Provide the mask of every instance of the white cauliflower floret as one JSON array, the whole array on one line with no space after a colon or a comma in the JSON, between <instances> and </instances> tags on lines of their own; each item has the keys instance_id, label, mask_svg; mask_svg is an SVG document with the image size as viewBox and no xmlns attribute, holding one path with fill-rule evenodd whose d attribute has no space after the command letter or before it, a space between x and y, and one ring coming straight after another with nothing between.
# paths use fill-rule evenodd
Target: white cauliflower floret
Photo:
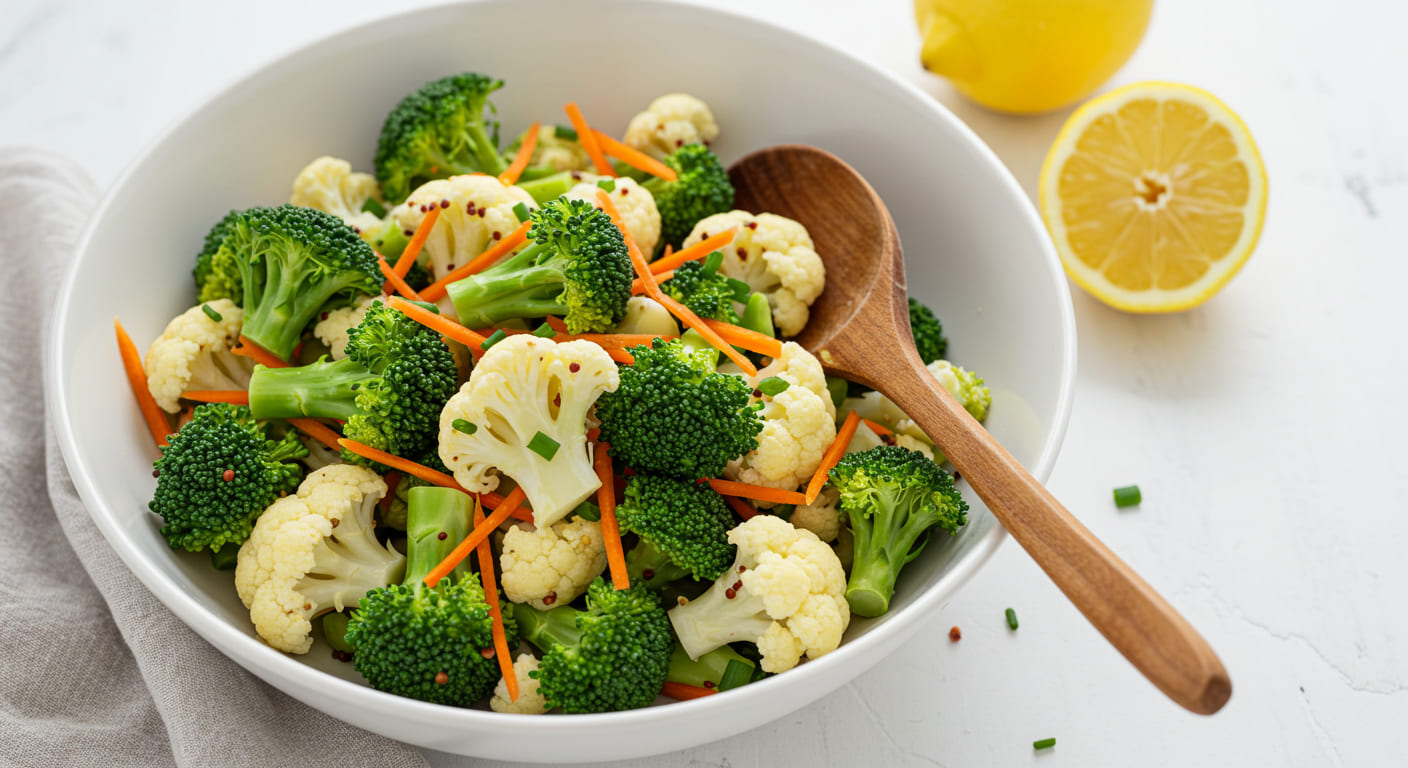
<instances>
[{"instance_id":1,"label":"white cauliflower floret","mask_svg":"<svg viewBox=\"0 0 1408 768\"><path fill-rule=\"evenodd\" d=\"M170 413L178 412L181 393L196 390L242 390L247 388L254 363L248 358L232 354L230 350L238 344L243 315L242 309L228 299L219 299L193 307L170 321L163 332L150 346L143 362L150 393L161 408ZM217 321L207 314L206 307L221 318Z\"/></svg>"},{"instance_id":2,"label":"white cauliflower floret","mask_svg":"<svg viewBox=\"0 0 1408 768\"><path fill-rule=\"evenodd\" d=\"M676 93L657 97L647 109L632 118L626 131L624 143L661 160L685 144L707 144L717 138L720 130L709 107L701 100L688 94Z\"/></svg>"},{"instance_id":3,"label":"white cauliflower floret","mask_svg":"<svg viewBox=\"0 0 1408 768\"><path fill-rule=\"evenodd\" d=\"M558 127L551 124L540 125L538 139L529 163L529 167L545 167L560 171L581 171L593 168L593 163L581 143L575 139L569 139L558 135ZM508 150L506 154L511 155L515 154L521 145L523 137L521 136Z\"/></svg>"},{"instance_id":4,"label":"white cauliflower floret","mask_svg":"<svg viewBox=\"0 0 1408 768\"><path fill-rule=\"evenodd\" d=\"M539 680L531 677L531 673L539 669L538 659L530 653L521 653L512 665L512 670L518 682L519 694L517 700L510 700L507 684L502 677L497 684L490 702L491 711L503 713L526 714L544 714L549 708L546 699L539 692Z\"/></svg>"},{"instance_id":5,"label":"white cauliflower floret","mask_svg":"<svg viewBox=\"0 0 1408 768\"><path fill-rule=\"evenodd\" d=\"M664 337L674 337L680 334L679 326L671 313L662 305L649 297L641 296L634 296L628 299L625 317L611 332L619 334L640 334Z\"/></svg>"},{"instance_id":6,"label":"white cauliflower floret","mask_svg":"<svg viewBox=\"0 0 1408 768\"><path fill-rule=\"evenodd\" d=\"M376 304L384 303L386 296L376 295L362 298L353 305L329 310L315 325L313 331L315 337L329 348L331 359L336 360L344 359L346 355L345 349L349 339L349 331L363 321L369 308Z\"/></svg>"},{"instance_id":7,"label":"white cauliflower floret","mask_svg":"<svg viewBox=\"0 0 1408 768\"><path fill-rule=\"evenodd\" d=\"M661 233L661 216L651 193L629 177L615 178L613 189L608 193L642 254L649 258L658 243ZM584 181L574 186L565 194L566 198L584 201L597 207L596 193L600 189L594 181Z\"/></svg>"},{"instance_id":8,"label":"white cauliflower floret","mask_svg":"<svg viewBox=\"0 0 1408 768\"><path fill-rule=\"evenodd\" d=\"M394 218L405 231L416 230L433 205L441 210L421 252L428 257L436 280L443 278L452 270L467 263L493 244L519 227L521 223L512 209L521 202L530 210L537 206L530 194L517 186L506 186L494 175L463 175L427 182L412 192L404 204L395 207Z\"/></svg>"},{"instance_id":9,"label":"white cauliflower floret","mask_svg":"<svg viewBox=\"0 0 1408 768\"><path fill-rule=\"evenodd\" d=\"M687 247L700 242L712 234L739 227L730 246L723 249L724 258L720 274L747 282L753 291L763 293L768 299L776 329L784 336L794 336L801 332L809 319L809 307L822 292L825 282L825 268L805 227L794 220L768 213L754 215L745 211L735 210L707 217L698 222L682 246Z\"/></svg>"},{"instance_id":10,"label":"white cauliflower floret","mask_svg":"<svg viewBox=\"0 0 1408 768\"><path fill-rule=\"evenodd\" d=\"M560 520L601 486L588 458L586 414L601 393L615 390L620 383L616 365L598 344L581 340L561 343L525 334L507 337L490 348L475 367L468 382L445 405L440 419L439 455L459 483L471 492L493 491L498 485L500 472L514 479L524 492L533 510L535 526L544 527ZM547 458L528 446L539 432L556 446ZM472 434L455 427L457 420L469 423Z\"/></svg>"},{"instance_id":11,"label":"white cauliflower floret","mask_svg":"<svg viewBox=\"0 0 1408 768\"><path fill-rule=\"evenodd\" d=\"M365 467L341 463L318 470L305 477L296 494L277 499L259 518L249 538L239 549L234 583L240 598L249 611L257 632L271 647L290 653L305 654L311 646L311 618L326 612L356 606L367 591L401 580L406 559L391 547L379 544L373 532L373 509L388 489L380 477Z\"/></svg>"},{"instance_id":12,"label":"white cauliflower floret","mask_svg":"<svg viewBox=\"0 0 1408 768\"><path fill-rule=\"evenodd\" d=\"M778 489L791 490L808 481L816 471L824 453L836 437L835 407L828 391L820 362L796 342L786 342L778 359L747 381L755 389L763 379L775 377L788 383L788 388L776 395L761 397L763 427L758 436L758 448L729 463L725 473L730 479Z\"/></svg>"},{"instance_id":13,"label":"white cauliflower floret","mask_svg":"<svg viewBox=\"0 0 1408 768\"><path fill-rule=\"evenodd\" d=\"M372 174L352 172L350 162L330 156L323 156L316 159L303 168L295 178L289 203L296 206L309 207L335 215L362 234L376 231L383 225L379 216L362 210L368 199L381 202L379 185Z\"/></svg>"},{"instance_id":14,"label":"white cauliflower floret","mask_svg":"<svg viewBox=\"0 0 1408 768\"><path fill-rule=\"evenodd\" d=\"M762 656L761 668L774 674L793 668L803 656L815 659L838 648L851 615L845 596L846 575L835 552L810 531L800 529L773 515L758 515L732 529L727 539L739 548L735 564L702 596L668 611L683 650L693 659L731 642L755 642Z\"/></svg>"},{"instance_id":15,"label":"white cauliflower floret","mask_svg":"<svg viewBox=\"0 0 1408 768\"><path fill-rule=\"evenodd\" d=\"M509 600L518 603L527 603L540 610L547 610L554 605L565 605L585 593L589 584L605 570L607 563L603 536L599 522L574 517L543 528L529 529L517 526L508 529L503 540L500 560L503 588Z\"/></svg>"},{"instance_id":16,"label":"white cauliflower floret","mask_svg":"<svg viewBox=\"0 0 1408 768\"><path fill-rule=\"evenodd\" d=\"M839 492L833 487L827 484L812 503L796 506L789 518L794 527L811 531L823 541L828 542L834 541L839 535L842 525L841 512L839 508Z\"/></svg>"}]
</instances>

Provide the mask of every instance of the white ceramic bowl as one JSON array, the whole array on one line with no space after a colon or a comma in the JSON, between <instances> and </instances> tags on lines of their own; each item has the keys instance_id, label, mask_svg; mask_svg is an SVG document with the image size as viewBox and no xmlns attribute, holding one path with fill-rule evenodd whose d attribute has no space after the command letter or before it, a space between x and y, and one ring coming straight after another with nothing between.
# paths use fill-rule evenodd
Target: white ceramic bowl
<instances>
[{"instance_id":1,"label":"white ceramic bowl","mask_svg":"<svg viewBox=\"0 0 1408 768\"><path fill-rule=\"evenodd\" d=\"M683 748L751 729L807 704L861 673L913 633L984 563L1003 538L1002 529L967 488L972 520L954 539L934 542L903 574L889 614L876 621L854 621L840 650L780 676L706 699L614 714L524 717L438 706L384 694L363 685L350 665L335 662L322 644L302 658L276 652L257 639L229 576L209 569L208 558L170 551L145 505L151 494L153 449L124 381L112 340L111 319L118 315L143 349L175 314L194 303L189 271L207 227L230 208L284 202L296 171L315 156L333 153L368 171L382 118L403 95L430 79L462 70L483 70L508 81L495 100L508 137L536 118L561 122L560 104L576 99L596 125L615 133L655 96L676 90L696 94L712 105L723 131L715 147L725 162L774 143L813 143L846 159L868 178L890 206L905 244L911 292L937 308L951 341L951 358L985 375L995 395L988 427L1041 480L1052 469L1070 408L1075 360L1074 322L1067 287L1040 221L1026 197L991 151L949 112L915 89L829 46L770 25L700 7L655 2L544 0L453 5L411 12L335 35L267 65L211 99L150 147L112 187L91 223L57 305L47 383L66 461L92 516L124 561L163 602L212 644L258 676L304 702L371 731L434 749L500 759L563 762L627 758ZM532 28L535 44L523 47L508 31Z\"/></svg>"}]
</instances>

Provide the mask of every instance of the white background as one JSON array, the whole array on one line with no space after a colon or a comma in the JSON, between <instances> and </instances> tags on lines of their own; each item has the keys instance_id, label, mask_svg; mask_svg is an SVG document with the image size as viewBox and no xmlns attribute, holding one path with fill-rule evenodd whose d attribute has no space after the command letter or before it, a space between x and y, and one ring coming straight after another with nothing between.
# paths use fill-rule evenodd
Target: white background
<instances>
[{"instance_id":1,"label":"white background","mask_svg":"<svg viewBox=\"0 0 1408 768\"><path fill-rule=\"evenodd\" d=\"M1400 3L1227 0L1161 0L1141 49L1109 85L1152 79L1184 81L1212 90L1242 115L1258 140L1271 179L1271 208L1257 254L1230 287L1204 308L1170 317L1134 317L1107 309L1073 287L1080 340L1078 395L1066 443L1050 484L1058 497L1189 617L1220 653L1236 686L1229 707L1213 718L1194 717L1163 698L1117 655L1010 540L925 632L867 674L819 703L763 728L682 753L628 763L633 766L918 765L1160 766L1401 765L1408 761L1408 471L1404 289L1408 281L1408 109L1404 104L1408 13ZM363 0L91 3L0 0L0 143L40 144L70 153L105 186L144 145L214 90L273 57L330 32L413 4ZM919 68L910 5L902 0L730 0L720 3L833 42L894 72L948 105L990 143L1030 194L1042 159L1069 110L1034 118L1004 117L975 108ZM1109 490L1138 482L1146 500L1137 510L1116 511ZM440 766L486 765L445 755L431 755ZM1002 612L1014 606L1022 628L1009 633ZM1057 737L1056 749L1034 754L1034 739ZM962 626L962 642L949 643L949 626Z\"/></svg>"}]
</instances>

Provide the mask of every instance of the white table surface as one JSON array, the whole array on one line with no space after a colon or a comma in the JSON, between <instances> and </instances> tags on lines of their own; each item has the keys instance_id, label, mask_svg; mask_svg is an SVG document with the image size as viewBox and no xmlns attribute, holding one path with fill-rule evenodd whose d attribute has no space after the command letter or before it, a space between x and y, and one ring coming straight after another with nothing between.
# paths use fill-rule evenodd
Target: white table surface
<instances>
[{"instance_id":1,"label":"white table surface","mask_svg":"<svg viewBox=\"0 0 1408 768\"><path fill-rule=\"evenodd\" d=\"M1408 123L1403 84L1408 11L1399 4L1251 0L1163 0L1142 46L1111 84L1153 79L1186 81L1214 91L1243 116L1259 142L1271 179L1271 208L1256 256L1223 293L1203 308L1170 317L1136 317L1109 310L1073 287L1080 340L1078 395L1052 489L1087 525L1168 597L1211 641L1230 671L1236 691L1225 711L1210 719L1187 714L1150 687L1079 615L1010 540L923 634L873 670L811 707L725 741L628 766L918 765L1167 766L1401 765L1408 761L1408 556L1408 412L1400 392L1408 378L1404 289L1408 282ZM115 3L0 1L0 142L46 145L77 157L100 184L108 184L140 149L205 96L271 57L326 33L407 6L372 0L193 2L137 0ZM919 68L910 5L902 0L731 0L721 3L843 45L934 94L989 142L1028 191L1033 192L1041 159L1069 111L1033 118L1004 117L975 108ZM1117 511L1110 488L1138 482L1146 500L1137 510ZM441 767L487 764L432 753ZM1002 612L1014 606L1022 628L1009 633ZM1055 749L1034 753L1034 739L1057 737ZM962 642L948 641L949 626L962 626Z\"/></svg>"}]
</instances>

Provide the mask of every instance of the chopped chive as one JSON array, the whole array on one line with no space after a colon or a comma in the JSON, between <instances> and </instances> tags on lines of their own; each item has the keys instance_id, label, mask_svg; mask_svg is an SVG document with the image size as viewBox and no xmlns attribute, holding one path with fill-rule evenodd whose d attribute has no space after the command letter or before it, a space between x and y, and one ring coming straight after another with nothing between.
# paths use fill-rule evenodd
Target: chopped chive
<instances>
[{"instance_id":1,"label":"chopped chive","mask_svg":"<svg viewBox=\"0 0 1408 768\"><path fill-rule=\"evenodd\" d=\"M597 180L596 185L600 188L608 192L613 192L615 188L615 180L611 178L605 178Z\"/></svg>"},{"instance_id":2,"label":"chopped chive","mask_svg":"<svg viewBox=\"0 0 1408 768\"><path fill-rule=\"evenodd\" d=\"M1123 508L1138 505L1141 501L1141 493L1138 485L1132 485L1113 489L1113 495L1115 503L1118 508Z\"/></svg>"},{"instance_id":3,"label":"chopped chive","mask_svg":"<svg viewBox=\"0 0 1408 768\"><path fill-rule=\"evenodd\" d=\"M513 208L513 212L520 222L525 222L529 220L529 211L525 203L519 201Z\"/></svg>"},{"instance_id":4,"label":"chopped chive","mask_svg":"<svg viewBox=\"0 0 1408 768\"><path fill-rule=\"evenodd\" d=\"M223 319L222 315L207 304L202 304L201 308L204 314L210 319L215 322L221 322Z\"/></svg>"},{"instance_id":5,"label":"chopped chive","mask_svg":"<svg viewBox=\"0 0 1408 768\"><path fill-rule=\"evenodd\" d=\"M387 213L386 208L377 200L369 198L364 203L361 211L371 213L380 218L384 218Z\"/></svg>"},{"instance_id":6,"label":"chopped chive","mask_svg":"<svg viewBox=\"0 0 1408 768\"><path fill-rule=\"evenodd\" d=\"M499 342L506 338L507 334L503 329L497 329L480 344L481 349L486 351Z\"/></svg>"},{"instance_id":7,"label":"chopped chive","mask_svg":"<svg viewBox=\"0 0 1408 768\"><path fill-rule=\"evenodd\" d=\"M743 302L747 302L752 291L748 283L734 278L728 278L727 282L733 291L733 300Z\"/></svg>"},{"instance_id":8,"label":"chopped chive","mask_svg":"<svg viewBox=\"0 0 1408 768\"><path fill-rule=\"evenodd\" d=\"M409 303L411 303L434 314L440 314L440 310L437 304L430 302L415 300L409 300Z\"/></svg>"},{"instance_id":9,"label":"chopped chive","mask_svg":"<svg viewBox=\"0 0 1408 768\"><path fill-rule=\"evenodd\" d=\"M735 659L731 659L719 681L717 691L723 692L749 683L755 670L753 665Z\"/></svg>"},{"instance_id":10,"label":"chopped chive","mask_svg":"<svg viewBox=\"0 0 1408 768\"><path fill-rule=\"evenodd\" d=\"M1005 612L1006 620L1010 630L1017 630L1019 625L1015 609L1008 607Z\"/></svg>"},{"instance_id":11,"label":"chopped chive","mask_svg":"<svg viewBox=\"0 0 1408 768\"><path fill-rule=\"evenodd\" d=\"M775 396L787 390L790 386L790 382L776 376L770 376L760 381L756 388L766 396Z\"/></svg>"},{"instance_id":12,"label":"chopped chive","mask_svg":"<svg viewBox=\"0 0 1408 768\"><path fill-rule=\"evenodd\" d=\"M560 447L559 443L553 439L539 431L534 436L529 442L527 447L542 457L546 460L551 461Z\"/></svg>"},{"instance_id":13,"label":"chopped chive","mask_svg":"<svg viewBox=\"0 0 1408 768\"><path fill-rule=\"evenodd\" d=\"M478 428L475 424L463 419L456 419L452 421L452 428L464 434L472 435L476 433Z\"/></svg>"},{"instance_id":14,"label":"chopped chive","mask_svg":"<svg viewBox=\"0 0 1408 768\"><path fill-rule=\"evenodd\" d=\"M550 338L556 335L556 331L548 324L545 322L533 331L533 335L540 338Z\"/></svg>"},{"instance_id":15,"label":"chopped chive","mask_svg":"<svg viewBox=\"0 0 1408 768\"><path fill-rule=\"evenodd\" d=\"M1047 749L1055 746L1056 738L1046 738L1033 742L1033 748L1037 750Z\"/></svg>"},{"instance_id":16,"label":"chopped chive","mask_svg":"<svg viewBox=\"0 0 1408 768\"><path fill-rule=\"evenodd\" d=\"M722 265L723 259L723 254L719 251L714 251L707 255L703 263L703 271L705 275L714 275Z\"/></svg>"},{"instance_id":17,"label":"chopped chive","mask_svg":"<svg viewBox=\"0 0 1408 768\"><path fill-rule=\"evenodd\" d=\"M554 125L554 137L570 141L574 141L578 140L579 136L576 130L570 126Z\"/></svg>"}]
</instances>

